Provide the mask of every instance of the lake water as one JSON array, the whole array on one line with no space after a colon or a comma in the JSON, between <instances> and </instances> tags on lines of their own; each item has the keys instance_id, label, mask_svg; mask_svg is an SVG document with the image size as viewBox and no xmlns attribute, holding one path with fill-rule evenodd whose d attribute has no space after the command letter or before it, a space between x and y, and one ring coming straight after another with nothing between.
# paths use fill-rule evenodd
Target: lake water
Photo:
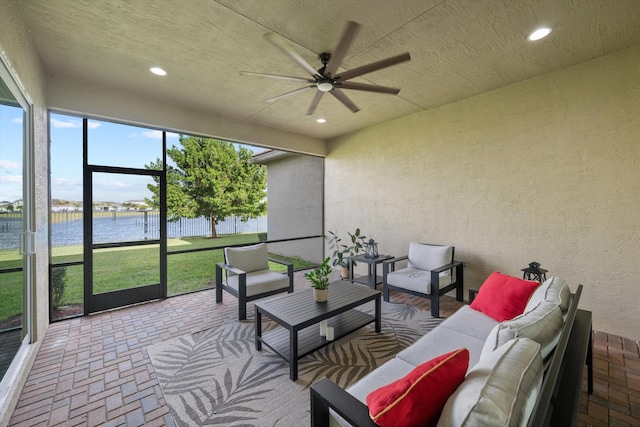
<instances>
[{"instance_id":1,"label":"lake water","mask_svg":"<svg viewBox=\"0 0 640 427\"><path fill-rule=\"evenodd\" d=\"M146 215L142 212L138 215L114 215L107 217L100 217L94 218L93 227L94 243L104 243L153 239L159 239L159 214L151 212ZM83 245L83 219L75 219L51 224L51 240L52 246ZM167 223L167 233L169 238L206 236L211 234L210 219L203 217L190 219L185 217L177 221ZM260 232L267 232L267 216L243 222L238 218L232 217L218 223L216 229L218 234L230 234ZM22 221L18 218L0 218L0 249L15 248L19 246L19 236L22 230Z\"/></svg>"}]
</instances>

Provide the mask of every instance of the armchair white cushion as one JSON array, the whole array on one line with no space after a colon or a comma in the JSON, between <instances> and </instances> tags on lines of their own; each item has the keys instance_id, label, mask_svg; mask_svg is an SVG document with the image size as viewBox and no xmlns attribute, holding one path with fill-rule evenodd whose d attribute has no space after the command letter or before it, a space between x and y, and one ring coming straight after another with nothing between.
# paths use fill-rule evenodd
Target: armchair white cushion
<instances>
[{"instance_id":1,"label":"armchair white cushion","mask_svg":"<svg viewBox=\"0 0 640 427\"><path fill-rule=\"evenodd\" d=\"M287 265L287 275L269 269L269 261L266 243L262 243L255 245L224 249L226 263L217 263L216 268L216 302L222 302L222 289L239 298L239 320L246 319L246 302L282 292L293 292L293 268L292 264L273 259L271 261Z\"/></svg>"},{"instance_id":2,"label":"armchair white cushion","mask_svg":"<svg viewBox=\"0 0 640 427\"><path fill-rule=\"evenodd\" d=\"M409 244L409 251L407 256L383 262L383 294L386 302L389 298L389 289L404 291L417 295L430 296L432 304L432 316L439 317L439 296L454 289L458 290L456 298L461 301L463 281L462 274L462 263L454 264L454 246L424 244L413 242ZM407 267L395 271L395 263L404 259L407 259ZM449 267L437 272L437 276L433 275L434 270L439 270L445 266ZM455 278L452 273L454 267L456 271Z\"/></svg>"},{"instance_id":3,"label":"armchair white cushion","mask_svg":"<svg viewBox=\"0 0 640 427\"><path fill-rule=\"evenodd\" d=\"M417 269L430 271L447 264L453 260L453 246L447 246L424 244L412 242L409 247L408 258L408 267Z\"/></svg>"},{"instance_id":4,"label":"armchair white cushion","mask_svg":"<svg viewBox=\"0 0 640 427\"><path fill-rule=\"evenodd\" d=\"M260 242L260 244L249 246L233 248L229 247L224 249L226 263L247 273L262 270L269 270L267 249L266 244Z\"/></svg>"},{"instance_id":5,"label":"armchair white cushion","mask_svg":"<svg viewBox=\"0 0 640 427\"><path fill-rule=\"evenodd\" d=\"M432 270L450 263L453 259L453 248L449 246L430 245L417 243L410 243L407 267L403 269L389 273L387 277L388 284L421 293L426 294L431 294L431 270ZM447 270L439 274L439 288L450 285L452 281L450 270Z\"/></svg>"},{"instance_id":6,"label":"armchair white cushion","mask_svg":"<svg viewBox=\"0 0 640 427\"><path fill-rule=\"evenodd\" d=\"M249 297L280 289L286 289L289 285L289 280L287 276L280 273L269 270L261 270L247 273L246 278L246 296ZM239 275L229 275L227 279L227 285L234 289L239 291Z\"/></svg>"}]
</instances>

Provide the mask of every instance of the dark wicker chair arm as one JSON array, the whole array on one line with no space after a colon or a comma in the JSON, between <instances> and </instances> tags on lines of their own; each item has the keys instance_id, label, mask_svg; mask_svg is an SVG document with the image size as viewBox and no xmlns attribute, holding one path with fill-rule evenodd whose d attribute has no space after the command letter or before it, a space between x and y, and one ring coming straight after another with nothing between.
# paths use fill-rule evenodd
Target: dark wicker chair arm
<instances>
[{"instance_id":1,"label":"dark wicker chair arm","mask_svg":"<svg viewBox=\"0 0 640 427\"><path fill-rule=\"evenodd\" d=\"M459 266L463 266L463 262L461 261L454 261L450 263L440 267L436 268L433 269L432 272L440 273L445 271Z\"/></svg>"},{"instance_id":2,"label":"dark wicker chair arm","mask_svg":"<svg viewBox=\"0 0 640 427\"><path fill-rule=\"evenodd\" d=\"M367 406L327 378L326 377L311 386L311 425L314 427L329 427L329 408L333 410L353 426L364 427L377 427L377 425L371 420Z\"/></svg>"},{"instance_id":3,"label":"dark wicker chair arm","mask_svg":"<svg viewBox=\"0 0 640 427\"><path fill-rule=\"evenodd\" d=\"M286 266L290 266L289 265L293 266L293 263L291 263L287 261L282 260L274 258L268 258L268 262L269 261Z\"/></svg>"},{"instance_id":4,"label":"dark wicker chair arm","mask_svg":"<svg viewBox=\"0 0 640 427\"><path fill-rule=\"evenodd\" d=\"M242 274L246 274L246 272L242 270L235 268L223 262L218 262L220 263L215 264L222 269L226 270L235 274L241 275Z\"/></svg>"}]
</instances>

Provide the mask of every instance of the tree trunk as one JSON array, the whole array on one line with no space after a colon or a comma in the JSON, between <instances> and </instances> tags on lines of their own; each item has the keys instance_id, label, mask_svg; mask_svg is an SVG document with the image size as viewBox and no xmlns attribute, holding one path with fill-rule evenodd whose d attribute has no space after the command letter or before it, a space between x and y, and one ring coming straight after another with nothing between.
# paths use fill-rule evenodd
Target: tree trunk
<instances>
[{"instance_id":1,"label":"tree trunk","mask_svg":"<svg viewBox=\"0 0 640 427\"><path fill-rule=\"evenodd\" d=\"M217 238L216 225L216 221L214 217L212 217L210 218L211 222L211 237L213 238Z\"/></svg>"}]
</instances>

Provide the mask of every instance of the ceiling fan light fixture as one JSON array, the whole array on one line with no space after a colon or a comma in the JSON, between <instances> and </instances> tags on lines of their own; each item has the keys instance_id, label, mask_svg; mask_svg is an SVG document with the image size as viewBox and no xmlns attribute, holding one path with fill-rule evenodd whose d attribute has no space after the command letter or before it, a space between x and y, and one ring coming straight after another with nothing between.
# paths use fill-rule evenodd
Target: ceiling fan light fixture
<instances>
[{"instance_id":1,"label":"ceiling fan light fixture","mask_svg":"<svg viewBox=\"0 0 640 427\"><path fill-rule=\"evenodd\" d=\"M326 123L326 119L322 118L319 118L315 121L318 123Z\"/></svg>"},{"instance_id":2,"label":"ceiling fan light fixture","mask_svg":"<svg viewBox=\"0 0 640 427\"><path fill-rule=\"evenodd\" d=\"M322 81L324 82L319 82L317 85L317 89L322 92L328 92L332 90L334 86L333 87L333 83L326 81Z\"/></svg>"},{"instance_id":3,"label":"ceiling fan light fixture","mask_svg":"<svg viewBox=\"0 0 640 427\"><path fill-rule=\"evenodd\" d=\"M540 27L531 33L527 38L527 40L532 41L536 41L541 39L547 36L551 33L552 29L548 27Z\"/></svg>"}]
</instances>

